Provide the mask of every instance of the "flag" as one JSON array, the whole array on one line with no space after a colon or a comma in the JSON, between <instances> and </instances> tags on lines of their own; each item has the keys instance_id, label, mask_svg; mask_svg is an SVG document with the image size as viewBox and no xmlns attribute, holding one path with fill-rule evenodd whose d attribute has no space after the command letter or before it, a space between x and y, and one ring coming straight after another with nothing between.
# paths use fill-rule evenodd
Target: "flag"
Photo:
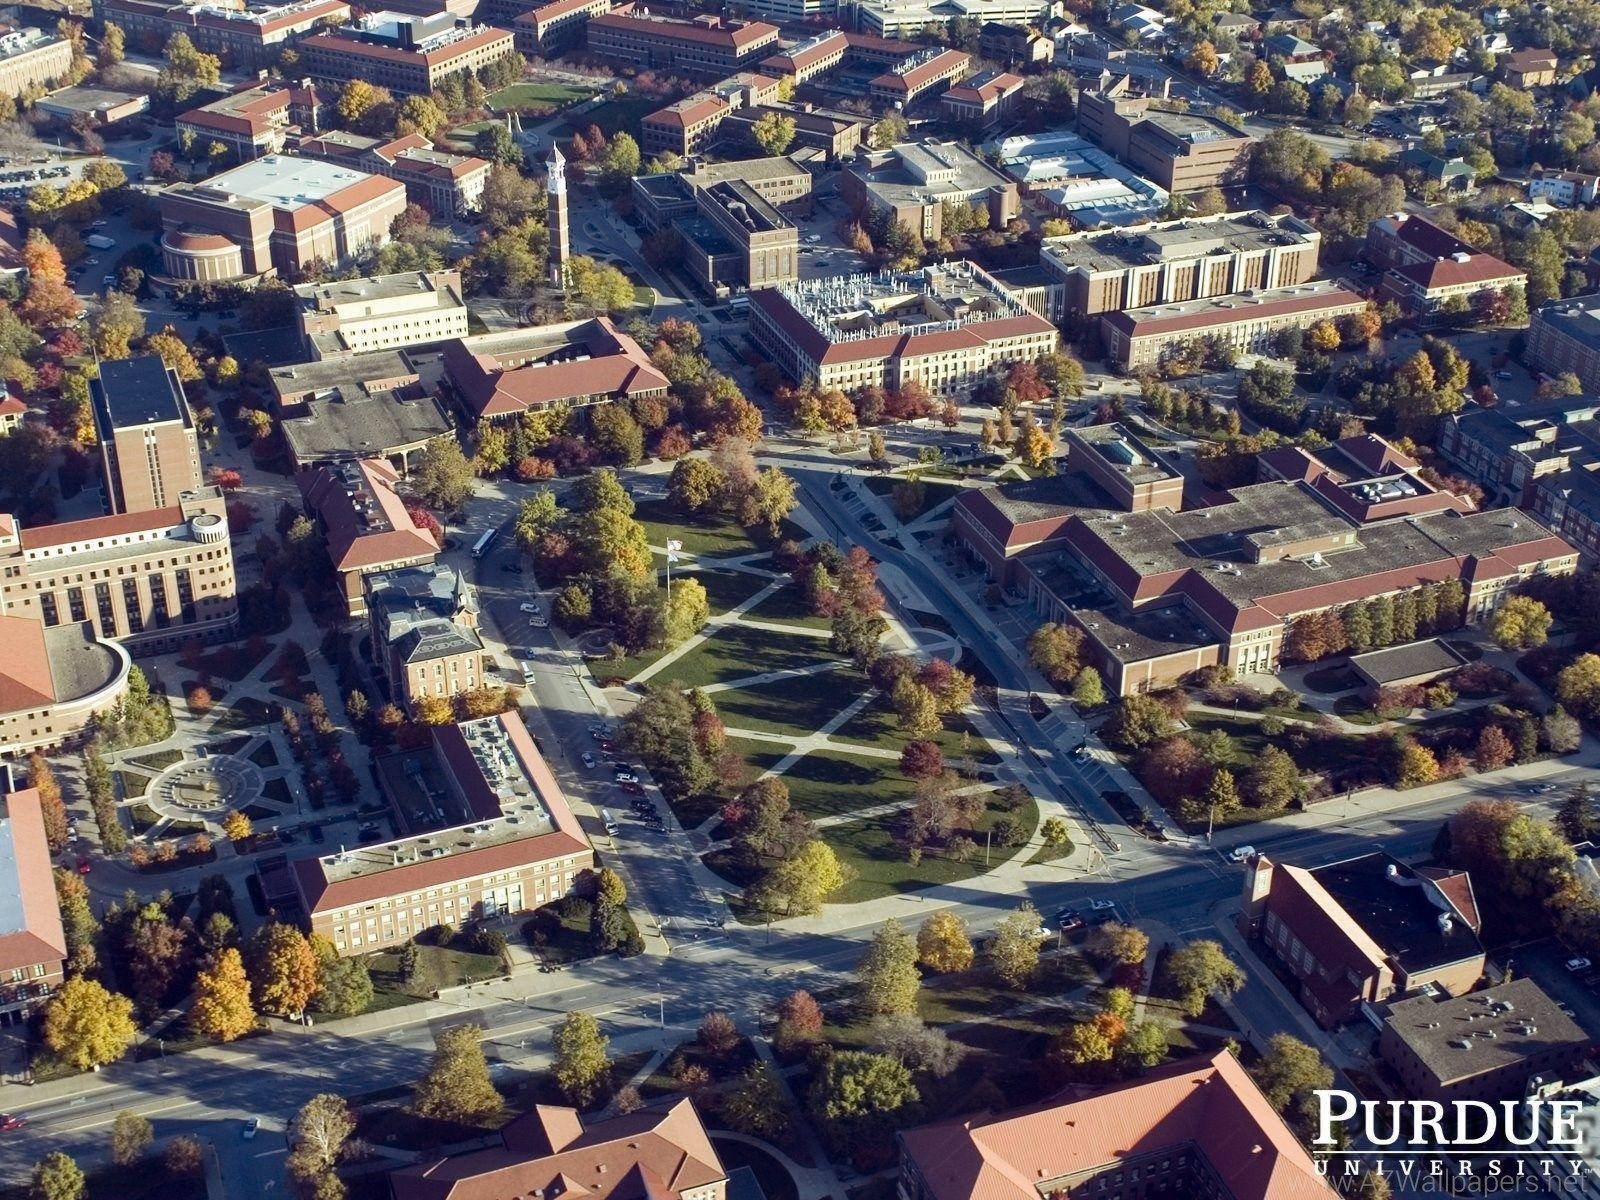
<instances>
[{"instance_id":1,"label":"flag","mask_svg":"<svg viewBox=\"0 0 1600 1200\"><path fill-rule=\"evenodd\" d=\"M668 538L666 544L666 548L667 552L666 556L669 563L673 563L679 561L679 553L682 549L682 544L681 540Z\"/></svg>"}]
</instances>

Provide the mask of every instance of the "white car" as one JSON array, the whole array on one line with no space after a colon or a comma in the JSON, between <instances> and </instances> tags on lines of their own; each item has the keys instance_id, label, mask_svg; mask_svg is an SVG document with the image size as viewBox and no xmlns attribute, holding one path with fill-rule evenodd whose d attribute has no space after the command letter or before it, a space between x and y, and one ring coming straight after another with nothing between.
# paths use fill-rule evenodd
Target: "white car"
<instances>
[{"instance_id":1,"label":"white car","mask_svg":"<svg viewBox=\"0 0 1600 1200\"><path fill-rule=\"evenodd\" d=\"M1235 863L1246 863L1256 855L1255 847L1248 845L1244 845L1236 848L1228 853L1229 861Z\"/></svg>"},{"instance_id":2,"label":"white car","mask_svg":"<svg viewBox=\"0 0 1600 1200\"><path fill-rule=\"evenodd\" d=\"M1592 964L1590 958L1578 956L1569 959L1564 963L1565 967L1569 972L1578 973L1588 970Z\"/></svg>"},{"instance_id":3,"label":"white car","mask_svg":"<svg viewBox=\"0 0 1600 1200\"><path fill-rule=\"evenodd\" d=\"M1103 911L1112 909L1116 906L1113 901L1102 899L1090 899L1090 908L1095 911Z\"/></svg>"},{"instance_id":4,"label":"white car","mask_svg":"<svg viewBox=\"0 0 1600 1200\"><path fill-rule=\"evenodd\" d=\"M251 1140L255 1138L260 1126L260 1117L251 1117L245 1123L241 1131L241 1137L245 1140Z\"/></svg>"},{"instance_id":5,"label":"white car","mask_svg":"<svg viewBox=\"0 0 1600 1200\"><path fill-rule=\"evenodd\" d=\"M521 613L532 615L542 615L539 607L536 603L530 602L524 602L519 607Z\"/></svg>"},{"instance_id":6,"label":"white car","mask_svg":"<svg viewBox=\"0 0 1600 1200\"><path fill-rule=\"evenodd\" d=\"M593 770L596 766L596 760L593 754L585 751L580 758L585 768Z\"/></svg>"},{"instance_id":7,"label":"white car","mask_svg":"<svg viewBox=\"0 0 1600 1200\"><path fill-rule=\"evenodd\" d=\"M549 624L548 619L541 613L536 612L530 615L530 625L537 628L546 628Z\"/></svg>"}]
</instances>

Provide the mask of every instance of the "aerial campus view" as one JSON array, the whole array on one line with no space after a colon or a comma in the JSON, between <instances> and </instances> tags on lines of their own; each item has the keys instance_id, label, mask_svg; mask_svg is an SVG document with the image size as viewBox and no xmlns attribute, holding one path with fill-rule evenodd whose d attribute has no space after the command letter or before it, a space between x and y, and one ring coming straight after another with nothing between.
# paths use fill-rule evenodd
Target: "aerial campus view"
<instances>
[{"instance_id":1,"label":"aerial campus view","mask_svg":"<svg viewBox=\"0 0 1600 1200\"><path fill-rule=\"evenodd\" d=\"M1600 1198L1600 7L1591 0L1459 4L1067 0L303 0L55 0L0 13L0 1200L1301 1200L1499 1193Z\"/></svg>"}]
</instances>

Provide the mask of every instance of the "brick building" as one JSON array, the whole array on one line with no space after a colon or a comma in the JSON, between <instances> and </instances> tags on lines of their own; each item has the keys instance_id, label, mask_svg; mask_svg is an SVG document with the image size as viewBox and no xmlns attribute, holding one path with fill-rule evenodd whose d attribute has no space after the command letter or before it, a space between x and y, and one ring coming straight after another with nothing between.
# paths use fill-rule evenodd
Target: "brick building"
<instances>
[{"instance_id":1,"label":"brick building","mask_svg":"<svg viewBox=\"0 0 1600 1200\"><path fill-rule=\"evenodd\" d=\"M1253 139L1242 130L1214 117L1156 107L1154 97L1130 95L1128 78L1123 76L1094 91L1079 92L1078 126L1089 137L1168 192L1184 192L1241 181L1245 175Z\"/></svg>"},{"instance_id":2,"label":"brick building","mask_svg":"<svg viewBox=\"0 0 1600 1200\"><path fill-rule=\"evenodd\" d=\"M959 143L943 141L897 143L888 150L863 154L845 168L838 182L839 194L862 216L903 224L931 243L942 236L945 204L979 205L987 211L989 227L1000 229L1020 213L1020 198L1016 184Z\"/></svg>"},{"instance_id":3,"label":"brick building","mask_svg":"<svg viewBox=\"0 0 1600 1200\"><path fill-rule=\"evenodd\" d=\"M582 407L614 400L666 395L669 385L640 346L606 317L473 336L446 343L443 360L446 391L472 420L507 418L559 404Z\"/></svg>"},{"instance_id":4,"label":"brick building","mask_svg":"<svg viewBox=\"0 0 1600 1200\"><path fill-rule=\"evenodd\" d=\"M542 1104L509 1122L499 1133L499 1145L400 1168L389 1177L394 1200L436 1200L459 1197L554 1197L568 1192L571 1180L584 1179L583 1192L590 1200L624 1200L647 1195L653 1200L728 1200L730 1179L690 1100L686 1098L620 1116L588 1122L574 1109Z\"/></svg>"},{"instance_id":5,"label":"brick building","mask_svg":"<svg viewBox=\"0 0 1600 1200\"><path fill-rule=\"evenodd\" d=\"M107 488L107 500L112 513L137 513L167 508L183 495L198 491L203 485L200 456L192 415L178 374L157 355L102 361L98 377L90 382L91 402Z\"/></svg>"},{"instance_id":6,"label":"brick building","mask_svg":"<svg viewBox=\"0 0 1600 1200\"><path fill-rule=\"evenodd\" d=\"M348 616L359 617L366 613L365 577L369 574L432 563L441 549L434 534L414 521L397 489L401 474L383 459L350 459L301 470L296 477L304 508L321 530L344 597Z\"/></svg>"},{"instance_id":7,"label":"brick building","mask_svg":"<svg viewBox=\"0 0 1600 1200\"><path fill-rule=\"evenodd\" d=\"M53 85L68 73L72 61L72 43L64 37L33 27L12 27L0 25L0 94L16 99L32 89Z\"/></svg>"},{"instance_id":8,"label":"brick building","mask_svg":"<svg viewBox=\"0 0 1600 1200\"><path fill-rule=\"evenodd\" d=\"M992 581L1025 593L1039 620L1071 623L1083 631L1085 652L1116 696L1167 686L1195 669L1221 663L1241 674L1274 671L1287 624L1298 616L1452 579L1464 586L1468 621L1484 618L1517 584L1536 574L1572 572L1578 551L1524 511L1509 508L1475 512L1404 469L1358 465L1363 448L1320 452L1342 469L1231 488L1230 502L1187 510L1176 507L1175 469L1136 438L1112 426L1073 429L1065 466L1053 477L961 493L954 505L951 533Z\"/></svg>"},{"instance_id":9,"label":"brick building","mask_svg":"<svg viewBox=\"0 0 1600 1200\"><path fill-rule=\"evenodd\" d=\"M798 279L799 232L795 225L764 199L757 189L737 178L694 189L695 212L676 218L671 226L680 237L683 250L681 262L691 279L712 295L724 295L731 287L768 288Z\"/></svg>"},{"instance_id":10,"label":"brick building","mask_svg":"<svg viewBox=\"0 0 1600 1200\"><path fill-rule=\"evenodd\" d=\"M312 934L327 938L342 957L399 946L425 930L441 925L455 927L527 911L570 894L579 873L593 866L593 852L549 768L515 710L498 716L431 727L428 747L387 756L373 764L403 835L387 842L357 846L291 864Z\"/></svg>"},{"instance_id":11,"label":"brick building","mask_svg":"<svg viewBox=\"0 0 1600 1200\"><path fill-rule=\"evenodd\" d=\"M303 157L345 165L402 183L408 201L415 202L432 213L448 217L476 211L493 165L485 159L438 149L416 132L394 139L380 139L333 129L319 136L300 140L296 151Z\"/></svg>"},{"instance_id":12,"label":"brick building","mask_svg":"<svg viewBox=\"0 0 1600 1200\"><path fill-rule=\"evenodd\" d=\"M1590 1049L1591 1039L1535 981L1524 976L1471 994L1447 999L1424 994L1396 1000L1380 1009L1379 1056L1397 1075L1408 1098L1449 1103L1459 1100L1496 1101L1522 1098L1531 1080L1572 1079Z\"/></svg>"},{"instance_id":13,"label":"brick building","mask_svg":"<svg viewBox=\"0 0 1600 1200\"><path fill-rule=\"evenodd\" d=\"M1477 905L1468 874L1437 868L1411 868L1381 851L1313 868L1303 868L1257 856L1247 869L1239 924L1247 936L1258 937L1299 982L1299 997L1319 1023L1328 1028L1353 1019L1367 1007L1430 985L1449 997L1466 995L1482 977L1485 960Z\"/></svg>"},{"instance_id":14,"label":"brick building","mask_svg":"<svg viewBox=\"0 0 1600 1200\"><path fill-rule=\"evenodd\" d=\"M189 638L213 639L231 635L237 619L236 590L224 497L217 488L205 487L179 495L169 507L19 529L8 516L0 530L0 602L6 615L41 619L46 629L89 622L97 636L122 642L134 653L178 650Z\"/></svg>"},{"instance_id":15,"label":"brick building","mask_svg":"<svg viewBox=\"0 0 1600 1200\"><path fill-rule=\"evenodd\" d=\"M898 1133L900 1168L897 1191L900 1200L1032 1200L1042 1197L1093 1197L1105 1200L1158 1200L1165 1197L1208 1197L1214 1200L1331 1200L1335 1195L1308 1154L1233 1054L1225 1050L1176 1061L1081 1098L1065 1098L999 1114L983 1112Z\"/></svg>"},{"instance_id":16,"label":"brick building","mask_svg":"<svg viewBox=\"0 0 1600 1200\"><path fill-rule=\"evenodd\" d=\"M510 19L483 14L510 26L516 48L524 54L551 57L583 43L588 19L609 12L611 0L555 0L516 15Z\"/></svg>"},{"instance_id":17,"label":"brick building","mask_svg":"<svg viewBox=\"0 0 1600 1200\"><path fill-rule=\"evenodd\" d=\"M1104 313L1099 323L1108 361L1127 371L1158 364L1167 352L1207 339L1218 339L1241 353L1265 353L1277 332L1286 329L1307 329L1316 324L1365 311L1369 304L1362 296L1328 280L1315 280L1293 286L1222 295Z\"/></svg>"},{"instance_id":18,"label":"brick building","mask_svg":"<svg viewBox=\"0 0 1600 1200\"><path fill-rule=\"evenodd\" d=\"M813 174L793 156L772 156L759 159L744 159L721 163L709 163L696 159L677 172L637 176L632 181L633 205L648 231L657 232L670 226L675 219L697 212L696 193L717 183L736 180L745 183L770 205L777 206L800 203L811 198Z\"/></svg>"},{"instance_id":19,"label":"brick building","mask_svg":"<svg viewBox=\"0 0 1600 1200\"><path fill-rule=\"evenodd\" d=\"M320 129L324 115L325 101L309 83L290 87L259 85L244 88L220 99L180 114L174 121L180 139L187 134L203 145L220 142L234 159L241 162L283 152L291 130L314 132Z\"/></svg>"},{"instance_id":20,"label":"brick building","mask_svg":"<svg viewBox=\"0 0 1600 1200\"><path fill-rule=\"evenodd\" d=\"M361 251L387 242L391 224L406 208L406 188L397 181L314 160L271 155L226 171L202 183L179 183L162 190L159 200L163 229L162 243L164 270L173 279L200 282L218 282L277 273L294 278L314 263L340 264Z\"/></svg>"},{"instance_id":21,"label":"brick building","mask_svg":"<svg viewBox=\"0 0 1600 1200\"><path fill-rule=\"evenodd\" d=\"M1525 351L1526 360L1534 369L1555 376L1569 371L1577 377L1586 393L1600 393L1600 296L1593 294L1552 301L1540 306L1532 313Z\"/></svg>"},{"instance_id":22,"label":"brick building","mask_svg":"<svg viewBox=\"0 0 1600 1200\"><path fill-rule=\"evenodd\" d=\"M162 0L93 0L93 15L98 22L110 21L124 29L130 45L159 55L172 35L183 32L201 52L219 55L225 67L254 72L278 65L282 52L315 31L350 20L352 10L346 0L304 0L280 5L252 6L245 3L167 3Z\"/></svg>"},{"instance_id":23,"label":"brick building","mask_svg":"<svg viewBox=\"0 0 1600 1200\"><path fill-rule=\"evenodd\" d=\"M948 89L941 97L941 107L946 118L986 129L1001 121L1021 99L1024 80L1020 75L1004 72L986 72Z\"/></svg>"},{"instance_id":24,"label":"brick building","mask_svg":"<svg viewBox=\"0 0 1600 1200\"><path fill-rule=\"evenodd\" d=\"M66 939L59 911L39 792L22 786L20 777L12 766L0 764L0 896L5 896L0 905L0 1025L20 1024L36 1011L65 979Z\"/></svg>"},{"instance_id":25,"label":"brick building","mask_svg":"<svg viewBox=\"0 0 1600 1200\"><path fill-rule=\"evenodd\" d=\"M675 153L685 158L700 153L722 136L723 121L736 110L765 106L777 99L780 88L778 79L757 74L739 73L713 86L676 101L644 117L640 124L641 149L646 154Z\"/></svg>"},{"instance_id":26,"label":"brick building","mask_svg":"<svg viewBox=\"0 0 1600 1200\"><path fill-rule=\"evenodd\" d=\"M972 57L963 51L931 47L897 64L868 82L868 95L879 103L905 109L925 95L942 93L945 89L965 78L972 70Z\"/></svg>"},{"instance_id":27,"label":"brick building","mask_svg":"<svg viewBox=\"0 0 1600 1200\"><path fill-rule=\"evenodd\" d=\"M424 698L445 699L486 686L487 656L478 629L479 609L476 594L459 572L438 563L366 573L361 576L374 661L383 674L392 699L414 715Z\"/></svg>"},{"instance_id":28,"label":"brick building","mask_svg":"<svg viewBox=\"0 0 1600 1200\"><path fill-rule=\"evenodd\" d=\"M515 51L511 32L473 23L448 12L428 17L376 10L335 31L308 37L299 45L300 68L316 80L338 86L357 78L382 86L399 96L428 95L448 76L467 71L476 72Z\"/></svg>"},{"instance_id":29,"label":"brick building","mask_svg":"<svg viewBox=\"0 0 1600 1200\"><path fill-rule=\"evenodd\" d=\"M1309 282L1316 277L1321 236L1309 223L1288 213L1276 215L1257 210L1075 233L1043 241L1039 262L1061 289L1060 301L1051 300L1051 310L1076 317L1266 289L1278 289Z\"/></svg>"},{"instance_id":30,"label":"brick building","mask_svg":"<svg viewBox=\"0 0 1600 1200\"><path fill-rule=\"evenodd\" d=\"M787 77L801 83L832 70L844 61L849 45L846 33L838 30L826 30L762 60L758 68L763 74L777 78Z\"/></svg>"},{"instance_id":31,"label":"brick building","mask_svg":"<svg viewBox=\"0 0 1600 1200\"><path fill-rule=\"evenodd\" d=\"M1060 335L1052 324L1028 310L989 274L970 262L958 261L912 271L803 281L751 293L750 337L792 381L851 391L872 385L895 391L914 381L936 397L964 393L985 373L1013 362L1031 361L1057 347ZM863 322L862 312L873 314L877 321Z\"/></svg>"},{"instance_id":32,"label":"brick building","mask_svg":"<svg viewBox=\"0 0 1600 1200\"><path fill-rule=\"evenodd\" d=\"M614 12L590 18L586 28L586 44L590 54L618 62L694 76L723 78L748 67L777 48L778 28L764 22L740 22L706 14L691 20L676 20L640 11L627 13Z\"/></svg>"}]
</instances>

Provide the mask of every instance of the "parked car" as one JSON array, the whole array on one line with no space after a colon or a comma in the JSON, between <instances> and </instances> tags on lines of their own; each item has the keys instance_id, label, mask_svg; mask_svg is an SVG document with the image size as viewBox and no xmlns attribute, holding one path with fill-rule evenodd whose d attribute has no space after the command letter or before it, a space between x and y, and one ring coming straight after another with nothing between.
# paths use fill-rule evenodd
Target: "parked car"
<instances>
[{"instance_id":1,"label":"parked car","mask_svg":"<svg viewBox=\"0 0 1600 1200\"><path fill-rule=\"evenodd\" d=\"M536 603L530 602L523 602L519 607L520 612L524 614L535 615L542 615L539 607Z\"/></svg>"},{"instance_id":2,"label":"parked car","mask_svg":"<svg viewBox=\"0 0 1600 1200\"><path fill-rule=\"evenodd\" d=\"M614 780L619 783L638 783L637 777L633 773L626 771L618 771L614 773Z\"/></svg>"},{"instance_id":3,"label":"parked car","mask_svg":"<svg viewBox=\"0 0 1600 1200\"><path fill-rule=\"evenodd\" d=\"M534 613L529 619L532 626L538 628L543 628L547 627L549 623L548 619L541 613Z\"/></svg>"},{"instance_id":4,"label":"parked car","mask_svg":"<svg viewBox=\"0 0 1600 1200\"><path fill-rule=\"evenodd\" d=\"M255 1138L260 1126L260 1117L252 1117L247 1119L241 1131L241 1137L245 1140L251 1140Z\"/></svg>"},{"instance_id":5,"label":"parked car","mask_svg":"<svg viewBox=\"0 0 1600 1200\"><path fill-rule=\"evenodd\" d=\"M1069 931L1083 927L1085 923L1081 913L1072 909L1061 909L1055 915L1056 924L1062 929Z\"/></svg>"},{"instance_id":6,"label":"parked car","mask_svg":"<svg viewBox=\"0 0 1600 1200\"><path fill-rule=\"evenodd\" d=\"M584 752L581 757L582 763L586 769L594 769L597 765L595 757L591 752Z\"/></svg>"},{"instance_id":7,"label":"parked car","mask_svg":"<svg viewBox=\"0 0 1600 1200\"><path fill-rule=\"evenodd\" d=\"M90 873L91 869L91 865L90 860L86 857L81 857L77 859L76 867L77 871L80 875L86 875Z\"/></svg>"},{"instance_id":8,"label":"parked car","mask_svg":"<svg viewBox=\"0 0 1600 1200\"><path fill-rule=\"evenodd\" d=\"M1091 910L1098 912L1112 910L1116 907L1113 901L1100 898L1092 898L1090 901Z\"/></svg>"},{"instance_id":9,"label":"parked car","mask_svg":"<svg viewBox=\"0 0 1600 1200\"><path fill-rule=\"evenodd\" d=\"M1567 970L1575 974L1583 972L1589 969L1592 965L1589 958L1580 956L1567 959L1564 965Z\"/></svg>"}]
</instances>

